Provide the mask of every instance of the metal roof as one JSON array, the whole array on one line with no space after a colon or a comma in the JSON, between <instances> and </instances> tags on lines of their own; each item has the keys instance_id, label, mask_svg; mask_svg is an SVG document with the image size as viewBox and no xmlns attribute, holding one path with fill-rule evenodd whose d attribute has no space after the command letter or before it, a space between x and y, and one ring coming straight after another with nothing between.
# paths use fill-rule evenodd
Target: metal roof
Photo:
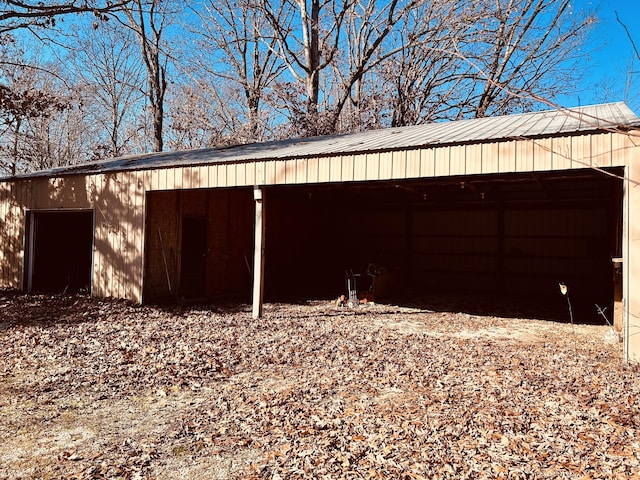
<instances>
[{"instance_id":1,"label":"metal roof","mask_svg":"<svg viewBox=\"0 0 640 480\"><path fill-rule=\"evenodd\" d=\"M161 152L123 157L40 171L3 179L100 173L220 163L326 156L378 151L388 151L458 144L549 136L615 129L626 129L640 127L640 120L624 102L617 102L589 106L543 111L512 115L463 120L366 131L358 133L282 140L260 143L182 151Z\"/></svg>"}]
</instances>

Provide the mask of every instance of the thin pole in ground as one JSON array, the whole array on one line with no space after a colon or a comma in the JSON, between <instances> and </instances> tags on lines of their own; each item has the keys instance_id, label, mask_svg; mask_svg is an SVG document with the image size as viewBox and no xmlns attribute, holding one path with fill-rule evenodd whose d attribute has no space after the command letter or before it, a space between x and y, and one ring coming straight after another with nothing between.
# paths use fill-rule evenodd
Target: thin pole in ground
<instances>
[{"instance_id":1,"label":"thin pole in ground","mask_svg":"<svg viewBox=\"0 0 640 480\"><path fill-rule=\"evenodd\" d=\"M577 346L573 316L572 308L570 300L568 293L568 288L565 283L561 282L559 285L561 294L566 297L567 301L569 314L570 318L570 322L572 327L572 333L574 344L574 350L577 361Z\"/></svg>"}]
</instances>

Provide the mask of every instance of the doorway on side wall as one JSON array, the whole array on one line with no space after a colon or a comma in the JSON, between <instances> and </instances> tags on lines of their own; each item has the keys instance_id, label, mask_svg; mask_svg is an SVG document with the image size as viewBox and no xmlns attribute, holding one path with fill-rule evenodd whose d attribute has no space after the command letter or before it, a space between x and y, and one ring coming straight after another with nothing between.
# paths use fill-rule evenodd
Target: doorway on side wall
<instances>
[{"instance_id":1,"label":"doorway on side wall","mask_svg":"<svg viewBox=\"0 0 640 480\"><path fill-rule=\"evenodd\" d=\"M91 285L93 250L93 228L94 224L93 211L27 211L27 222L25 274L27 291L54 293L90 293Z\"/></svg>"},{"instance_id":2,"label":"doorway on side wall","mask_svg":"<svg viewBox=\"0 0 640 480\"><path fill-rule=\"evenodd\" d=\"M207 219L200 217L184 217L182 223L182 239L181 260L180 283L180 295L185 298L196 298L205 296L206 276L207 238Z\"/></svg>"}]
</instances>

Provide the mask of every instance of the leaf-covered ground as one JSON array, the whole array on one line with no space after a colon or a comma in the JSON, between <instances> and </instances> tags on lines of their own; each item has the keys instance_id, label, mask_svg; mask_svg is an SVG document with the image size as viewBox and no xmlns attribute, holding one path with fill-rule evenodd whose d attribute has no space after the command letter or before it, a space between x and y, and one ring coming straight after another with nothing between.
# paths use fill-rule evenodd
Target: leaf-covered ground
<instances>
[{"instance_id":1,"label":"leaf-covered ground","mask_svg":"<svg viewBox=\"0 0 640 480\"><path fill-rule=\"evenodd\" d=\"M344 479L522 478L619 479L640 478L640 368L622 363L622 344L612 341L610 327L467 314L385 305L370 305L352 309L336 309L331 301L266 305L264 319L253 321L248 305L181 307L139 307L124 302L83 297L28 296L0 290L0 478L152 478L159 479L242 478L269 479L310 478Z\"/></svg>"}]
</instances>

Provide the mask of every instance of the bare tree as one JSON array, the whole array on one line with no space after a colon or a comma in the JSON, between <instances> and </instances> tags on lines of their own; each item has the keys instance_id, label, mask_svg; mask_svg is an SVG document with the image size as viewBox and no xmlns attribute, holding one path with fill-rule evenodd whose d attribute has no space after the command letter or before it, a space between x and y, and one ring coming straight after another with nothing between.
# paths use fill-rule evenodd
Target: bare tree
<instances>
[{"instance_id":1,"label":"bare tree","mask_svg":"<svg viewBox=\"0 0 640 480\"><path fill-rule=\"evenodd\" d=\"M204 88L202 77L211 79L212 87L219 91L231 92L236 89L240 92L237 111L245 120L241 127L242 135L238 135L238 142L243 143L261 140L265 137L265 122L268 117L263 112L265 93L272 85L282 70L282 65L275 53L276 38L270 32L270 25L263 12L248 0L233 1L229 0L205 0L199 10L195 11L201 22L194 31L197 46L191 58L199 77L194 81ZM285 18L280 11L273 14L279 18ZM230 100L235 101L233 94Z\"/></svg>"},{"instance_id":2,"label":"bare tree","mask_svg":"<svg viewBox=\"0 0 640 480\"><path fill-rule=\"evenodd\" d=\"M144 96L142 88L144 81L144 66L134 48L135 36L129 29L118 28L111 22L103 22L96 28L80 28L76 33L75 42L70 53L71 75L77 77L77 83L82 86L85 92L85 110L90 119L100 126L100 132L94 147L94 158L105 156L119 156L132 152L130 143L136 130L135 121L135 112L141 108L141 101Z\"/></svg>"},{"instance_id":3,"label":"bare tree","mask_svg":"<svg viewBox=\"0 0 640 480\"><path fill-rule=\"evenodd\" d=\"M290 82L285 82L279 87L280 97L289 107L292 122L301 126L303 132L308 136L326 133L319 108L320 100L320 77L323 71L332 64L342 38L343 21L354 0L327 2L320 0L259 0L260 7L270 24L269 34L262 34L263 38L268 38L272 49L286 65L289 74L302 88L298 88ZM299 91L304 90L304 100L301 105L297 98ZM276 40L272 45L271 40Z\"/></svg>"},{"instance_id":4,"label":"bare tree","mask_svg":"<svg viewBox=\"0 0 640 480\"><path fill-rule=\"evenodd\" d=\"M3 9L0 13L0 35L19 29L31 29L35 27L52 27L56 25L56 18L70 14L91 13L95 15L97 19L104 19L105 15L117 11L127 4L130 0L117 1L103 0L86 0L81 2L73 1L52 3L39 1L28 1L0 0Z\"/></svg>"},{"instance_id":5,"label":"bare tree","mask_svg":"<svg viewBox=\"0 0 640 480\"><path fill-rule=\"evenodd\" d=\"M168 115L167 144L170 150L188 149L237 144L241 143L238 138L242 132L242 115L233 107L239 102L230 100L231 96L227 94L221 98L219 94L224 88L212 88L208 85L185 83L175 85L172 93L167 97Z\"/></svg>"},{"instance_id":6,"label":"bare tree","mask_svg":"<svg viewBox=\"0 0 640 480\"><path fill-rule=\"evenodd\" d=\"M588 29L593 23L593 17L572 14L570 0L508 0L504 1L484 0L481 4L480 17L476 25L477 35L472 41L459 46L458 53L474 66L475 70L467 99L460 106L463 113L469 112L478 117L494 114L510 113L514 107L527 108L540 97L552 98L564 88L572 88L571 78L577 74L575 64L571 63Z\"/></svg>"},{"instance_id":7,"label":"bare tree","mask_svg":"<svg viewBox=\"0 0 640 480\"><path fill-rule=\"evenodd\" d=\"M67 108L66 102L42 82L43 72L35 63L33 59L27 59L23 47L6 35L0 45L0 56L2 60L0 64L0 170L11 175L30 169L29 155L25 154L25 148L29 146L28 133L31 124L37 119L43 117L48 117Z\"/></svg>"},{"instance_id":8,"label":"bare tree","mask_svg":"<svg viewBox=\"0 0 640 480\"><path fill-rule=\"evenodd\" d=\"M56 77L48 74L41 70L24 67L17 62L12 67L5 63L2 67L2 76L8 87L0 87L0 170L10 175L34 170L75 163L86 160L85 129L83 124L84 118L79 109L79 98L74 91L59 83ZM47 70L54 70L56 66L48 65Z\"/></svg>"},{"instance_id":9,"label":"bare tree","mask_svg":"<svg viewBox=\"0 0 640 480\"><path fill-rule=\"evenodd\" d=\"M123 9L126 20L126 25L136 34L141 51L141 55L147 71L147 87L145 93L150 105L153 129L153 151L163 151L163 132L165 95L167 90L167 67L169 60L168 50L163 37L166 28L169 24L171 13L171 0L133 0Z\"/></svg>"},{"instance_id":10,"label":"bare tree","mask_svg":"<svg viewBox=\"0 0 640 480\"><path fill-rule=\"evenodd\" d=\"M631 46L633 53L627 61L625 76L623 98L631 104L635 104L640 97L640 89L638 86L638 82L640 82L640 51L636 42L625 22L619 15L617 11L615 11L616 20L620 25L624 31Z\"/></svg>"},{"instance_id":11,"label":"bare tree","mask_svg":"<svg viewBox=\"0 0 640 480\"><path fill-rule=\"evenodd\" d=\"M394 44L399 47L380 62L376 69L384 84L388 86L387 97L391 126L404 126L434 121L455 114L452 110L459 100L463 84L471 69L455 52L455 44L470 35L468 27L475 22L474 14L465 4L454 0L447 0L439 2L430 2L417 6L410 12L395 33Z\"/></svg>"},{"instance_id":12,"label":"bare tree","mask_svg":"<svg viewBox=\"0 0 640 480\"><path fill-rule=\"evenodd\" d=\"M398 70L400 62L411 62L412 54L421 54L424 68L431 59L432 68L439 67L442 77L433 79L437 84L450 83L451 75L458 72L446 69L440 60L446 56L449 68L461 62L450 61L456 54L451 39L462 30L460 26L471 24L450 14L457 2L427 2L423 0L394 0L384 3L373 0L326 2L318 0L281 1L277 10L285 13L277 16L273 13L274 3L263 0L261 5L270 21L277 41L275 50L287 67L290 77L296 81L284 80L279 90L281 98L291 113L293 134L314 135L362 129L361 121L367 116L366 126L381 126L375 119L380 114L370 115L369 109L382 110L382 105L394 102L381 98L403 92L401 83L394 89L379 90L376 84L393 70ZM419 77L408 81L412 84L427 82ZM435 41L444 39L449 43L434 46ZM452 50L447 54L442 54L448 46ZM407 97L418 93L413 91L407 93ZM283 24L282 17L292 24Z\"/></svg>"},{"instance_id":13,"label":"bare tree","mask_svg":"<svg viewBox=\"0 0 640 480\"><path fill-rule=\"evenodd\" d=\"M21 155L21 159L28 166L28 170L39 170L81 163L90 159L91 151L91 138L87 131L87 126L79 92L66 90L58 91L57 94L65 107L46 115L41 115L32 119L28 122L25 131L25 141ZM56 85L40 87L56 89Z\"/></svg>"}]
</instances>

